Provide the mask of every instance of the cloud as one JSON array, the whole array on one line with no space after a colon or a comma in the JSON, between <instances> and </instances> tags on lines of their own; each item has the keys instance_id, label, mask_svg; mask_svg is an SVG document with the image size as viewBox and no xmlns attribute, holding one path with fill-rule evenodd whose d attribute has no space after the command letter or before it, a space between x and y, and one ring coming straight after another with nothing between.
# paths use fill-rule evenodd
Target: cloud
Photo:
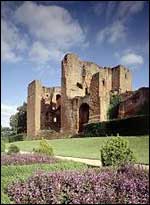
<instances>
[{"instance_id":1,"label":"cloud","mask_svg":"<svg viewBox=\"0 0 150 205\"><path fill-rule=\"evenodd\" d=\"M130 17L136 14L142 10L144 6L145 2L143 1L120 1L118 7L115 17L115 18L125 21Z\"/></svg>"},{"instance_id":2,"label":"cloud","mask_svg":"<svg viewBox=\"0 0 150 205\"><path fill-rule=\"evenodd\" d=\"M44 45L39 42L34 42L29 53L29 56L31 61L46 62L49 60L49 50L45 47L44 46Z\"/></svg>"},{"instance_id":3,"label":"cloud","mask_svg":"<svg viewBox=\"0 0 150 205\"><path fill-rule=\"evenodd\" d=\"M16 26L10 22L8 22L3 19L1 19L1 57L2 61L7 62L17 62L21 60L21 52L27 47L26 42L21 36Z\"/></svg>"},{"instance_id":4,"label":"cloud","mask_svg":"<svg viewBox=\"0 0 150 205\"><path fill-rule=\"evenodd\" d=\"M34 2L27 1L22 3L14 5L7 4L3 4L2 27L2 40L1 38L2 45L2 60L9 63L16 62L26 59L30 63L36 67L42 64L50 63L51 61L60 62L61 59L66 51L79 46L84 48L88 43L86 40L86 31L82 28L77 20L72 17L68 10L60 6L38 4Z\"/></svg>"},{"instance_id":5,"label":"cloud","mask_svg":"<svg viewBox=\"0 0 150 205\"><path fill-rule=\"evenodd\" d=\"M125 50L121 53L115 52L114 56L118 59L119 63L125 65L134 65L138 66L143 64L144 62L144 61L143 57L135 52L131 49L127 49Z\"/></svg>"},{"instance_id":6,"label":"cloud","mask_svg":"<svg viewBox=\"0 0 150 205\"><path fill-rule=\"evenodd\" d=\"M24 24L33 38L43 42L47 43L51 46L53 46L65 48L69 48L69 47L78 43L82 43L85 39L85 37L82 29L78 22L72 18L70 14L67 10L62 7L56 6L50 6L36 5L38 4L32 2L26 1L15 11L15 17L17 21L18 22Z\"/></svg>"},{"instance_id":7,"label":"cloud","mask_svg":"<svg viewBox=\"0 0 150 205\"><path fill-rule=\"evenodd\" d=\"M97 41L101 43L101 42L106 41L109 43L113 44L114 43L117 41L122 40L124 40L126 36L126 29L124 25L119 21L116 22L115 22L110 26L108 26L98 32L97 37Z\"/></svg>"},{"instance_id":8,"label":"cloud","mask_svg":"<svg viewBox=\"0 0 150 205\"><path fill-rule=\"evenodd\" d=\"M143 64L143 57L134 53L129 53L125 54L124 56L122 56L120 60L122 64L129 65L138 65L139 63L139 65Z\"/></svg>"},{"instance_id":9,"label":"cloud","mask_svg":"<svg viewBox=\"0 0 150 205\"><path fill-rule=\"evenodd\" d=\"M9 122L10 116L16 113L17 111L17 106L11 105L1 104L1 123L3 127L9 127Z\"/></svg>"},{"instance_id":10,"label":"cloud","mask_svg":"<svg viewBox=\"0 0 150 205\"><path fill-rule=\"evenodd\" d=\"M95 11L96 11L97 8L97 12L94 13L97 13L98 15L98 8L100 12L100 16L103 12L105 14L103 18L110 22L108 27L107 25L104 29L100 29L97 34L97 42L101 43L101 42L105 41L109 43L114 43L121 40L124 40L127 35L127 28L126 24L128 23L127 21L133 16L139 12L142 11L143 8L145 3L144 1L119 1L121 2L113 1L109 1L106 3L103 2L103 5L101 2L97 3L95 3Z\"/></svg>"}]
</instances>

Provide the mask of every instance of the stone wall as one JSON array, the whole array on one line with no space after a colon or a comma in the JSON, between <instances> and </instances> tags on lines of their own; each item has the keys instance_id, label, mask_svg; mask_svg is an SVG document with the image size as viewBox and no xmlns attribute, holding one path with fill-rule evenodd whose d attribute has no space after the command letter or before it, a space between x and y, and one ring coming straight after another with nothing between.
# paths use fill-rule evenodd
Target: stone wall
<instances>
[{"instance_id":1,"label":"stone wall","mask_svg":"<svg viewBox=\"0 0 150 205\"><path fill-rule=\"evenodd\" d=\"M119 108L119 112L118 117L121 118L137 115L135 114L141 109L144 104L145 103L149 104L149 88L141 88L138 90L133 92L132 95L130 93L129 97L127 97L120 103Z\"/></svg>"}]
</instances>

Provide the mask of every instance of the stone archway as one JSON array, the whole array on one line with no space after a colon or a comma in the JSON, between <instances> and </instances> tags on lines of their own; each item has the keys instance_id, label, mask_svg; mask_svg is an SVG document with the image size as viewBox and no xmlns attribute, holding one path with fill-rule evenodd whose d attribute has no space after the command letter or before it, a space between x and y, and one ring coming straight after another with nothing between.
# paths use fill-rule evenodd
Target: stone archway
<instances>
[{"instance_id":1,"label":"stone archway","mask_svg":"<svg viewBox=\"0 0 150 205\"><path fill-rule=\"evenodd\" d=\"M83 103L83 105L82 103L79 109L79 132L82 132L83 130L83 125L89 121L89 105L87 103Z\"/></svg>"}]
</instances>

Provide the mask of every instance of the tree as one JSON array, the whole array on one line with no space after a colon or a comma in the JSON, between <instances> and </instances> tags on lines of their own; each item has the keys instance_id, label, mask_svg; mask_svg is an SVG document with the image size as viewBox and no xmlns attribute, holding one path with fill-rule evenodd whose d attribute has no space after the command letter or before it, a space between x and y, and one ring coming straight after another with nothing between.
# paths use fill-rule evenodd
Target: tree
<instances>
[{"instance_id":1,"label":"tree","mask_svg":"<svg viewBox=\"0 0 150 205\"><path fill-rule=\"evenodd\" d=\"M10 118L10 126L12 127L13 131L15 131L17 134L22 133L26 133L27 131L27 103L24 102L22 106L18 107L17 110L18 111L14 116L13 114Z\"/></svg>"}]
</instances>

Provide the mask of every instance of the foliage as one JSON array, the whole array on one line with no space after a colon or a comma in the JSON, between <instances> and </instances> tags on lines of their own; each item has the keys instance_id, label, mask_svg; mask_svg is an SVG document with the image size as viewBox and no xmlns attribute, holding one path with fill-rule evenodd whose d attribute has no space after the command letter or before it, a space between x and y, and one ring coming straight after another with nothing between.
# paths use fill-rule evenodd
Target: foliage
<instances>
[{"instance_id":1,"label":"foliage","mask_svg":"<svg viewBox=\"0 0 150 205\"><path fill-rule=\"evenodd\" d=\"M120 167L117 171L110 169L103 170L95 169L89 169L85 171L73 171L45 173L46 172L39 172L35 174L29 178L24 182L16 182L9 185L7 190L10 198L17 204L149 204L149 173L145 171L140 168L135 168L131 166Z\"/></svg>"},{"instance_id":2,"label":"foliage","mask_svg":"<svg viewBox=\"0 0 150 205\"><path fill-rule=\"evenodd\" d=\"M48 144L47 140L43 139L40 141L39 147L38 148L34 148L33 151L37 153L45 154L51 156L53 156L54 155L53 150L53 148Z\"/></svg>"},{"instance_id":3,"label":"foliage","mask_svg":"<svg viewBox=\"0 0 150 205\"><path fill-rule=\"evenodd\" d=\"M11 144L8 149L8 153L6 154L10 154L17 153L20 151L19 147L13 144Z\"/></svg>"},{"instance_id":4,"label":"foliage","mask_svg":"<svg viewBox=\"0 0 150 205\"><path fill-rule=\"evenodd\" d=\"M108 117L108 119L113 119L117 118L118 114L119 103L121 102L121 96L117 95L112 95L110 101L110 105L108 109L107 115Z\"/></svg>"},{"instance_id":5,"label":"foliage","mask_svg":"<svg viewBox=\"0 0 150 205\"><path fill-rule=\"evenodd\" d=\"M18 134L10 135L8 138L9 142L22 141L24 140L25 136L25 134L22 133Z\"/></svg>"},{"instance_id":6,"label":"foliage","mask_svg":"<svg viewBox=\"0 0 150 205\"><path fill-rule=\"evenodd\" d=\"M14 135L16 134L13 130L8 127L2 127L1 125L1 139L6 142L10 142L10 138Z\"/></svg>"},{"instance_id":7,"label":"foliage","mask_svg":"<svg viewBox=\"0 0 150 205\"><path fill-rule=\"evenodd\" d=\"M24 165L40 163L49 163L49 164L58 162L59 160L53 157L43 155L35 154L22 154L14 153L16 154L9 155L3 154L1 157L1 165Z\"/></svg>"},{"instance_id":8,"label":"foliage","mask_svg":"<svg viewBox=\"0 0 150 205\"><path fill-rule=\"evenodd\" d=\"M123 119L119 119L108 121L97 123L91 123L85 126L84 133L85 135L92 136L106 136L117 135L118 132L120 136L129 136L142 135L149 134L149 116L141 115L142 116L137 116L125 118Z\"/></svg>"},{"instance_id":9,"label":"foliage","mask_svg":"<svg viewBox=\"0 0 150 205\"><path fill-rule=\"evenodd\" d=\"M13 114L10 118L10 125L15 132L18 133L26 133L27 131L27 103L24 102L22 106L18 107L17 110L18 111L14 116Z\"/></svg>"},{"instance_id":10,"label":"foliage","mask_svg":"<svg viewBox=\"0 0 150 205\"><path fill-rule=\"evenodd\" d=\"M124 139L120 137L116 137L109 139L104 145L101 150L101 159L103 166L109 166L114 165L114 166L127 163L134 161L134 158L133 153L129 147L128 146L128 142Z\"/></svg>"},{"instance_id":11,"label":"foliage","mask_svg":"<svg viewBox=\"0 0 150 205\"><path fill-rule=\"evenodd\" d=\"M22 181L26 179L31 175L38 170L48 171L51 172L49 171L67 170L82 170L87 168L87 165L80 163L68 161L60 161L59 163L49 164L41 164L23 165L24 166L20 165L15 166L15 165L2 166L1 169L1 198L2 196L1 203L4 204L15 204L11 202L10 199L7 194L6 191L8 184L12 183L14 181L18 180Z\"/></svg>"},{"instance_id":12,"label":"foliage","mask_svg":"<svg viewBox=\"0 0 150 205\"><path fill-rule=\"evenodd\" d=\"M1 152L5 152L5 143L2 139L1 142Z\"/></svg>"}]
</instances>

